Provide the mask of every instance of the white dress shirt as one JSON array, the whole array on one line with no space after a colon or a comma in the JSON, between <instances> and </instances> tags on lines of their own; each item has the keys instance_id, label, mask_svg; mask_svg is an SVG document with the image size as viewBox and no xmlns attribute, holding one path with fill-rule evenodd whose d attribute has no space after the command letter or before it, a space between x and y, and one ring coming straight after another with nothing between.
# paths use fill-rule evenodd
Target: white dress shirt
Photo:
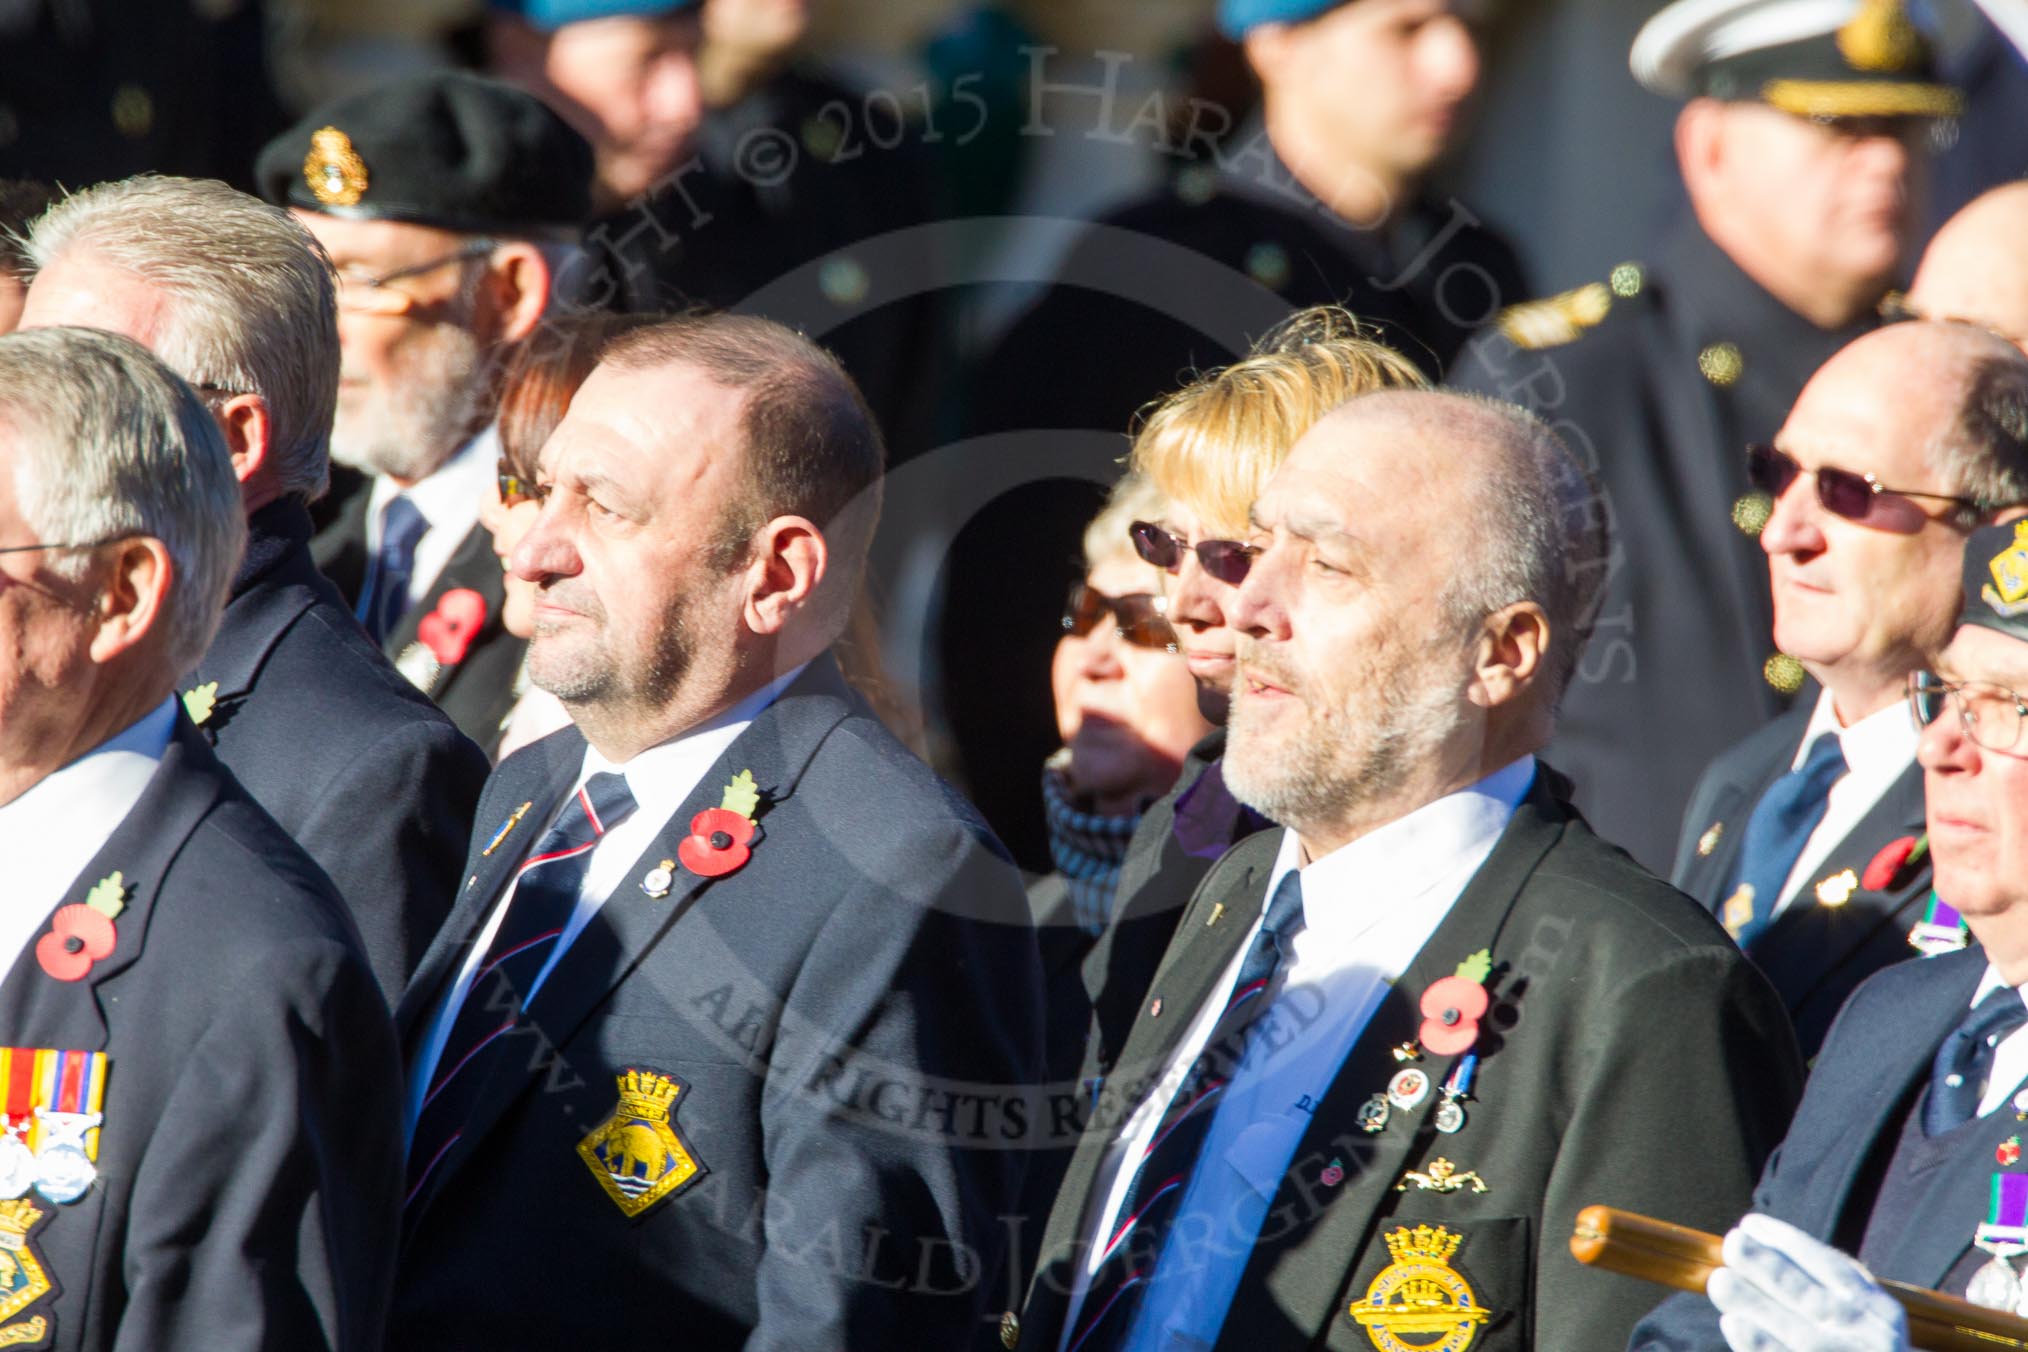
<instances>
[{"instance_id":1,"label":"white dress shirt","mask_svg":"<svg viewBox=\"0 0 2028 1352\"><path fill-rule=\"evenodd\" d=\"M367 558L378 558L385 506L396 496L405 493L427 523L415 547L407 603L412 606L429 594L446 564L479 520L482 501L498 471L500 447L496 426L489 425L465 444L435 472L404 490L384 475L373 478L367 510Z\"/></svg>"},{"instance_id":2,"label":"white dress shirt","mask_svg":"<svg viewBox=\"0 0 2028 1352\"><path fill-rule=\"evenodd\" d=\"M1988 1080L1983 1092L1978 1112L1982 1118L2013 1099L2028 1077L2028 1025L2023 1025L1997 1044ZM1996 968L1989 963L1984 976L1972 999L1970 1007L1975 1008L1991 993L2007 984ZM2028 987L2014 989L2014 996L2028 1004Z\"/></svg>"},{"instance_id":3,"label":"white dress shirt","mask_svg":"<svg viewBox=\"0 0 2028 1352\"><path fill-rule=\"evenodd\" d=\"M1899 700L1841 729L1828 689L1821 694L1791 764L1791 771L1800 768L1820 733L1835 732L1849 769L1830 787L1824 816L1809 838L1785 882L1773 914L1779 914L1809 887L1833 849L1851 833L1914 761L1919 736L1905 702Z\"/></svg>"},{"instance_id":4,"label":"white dress shirt","mask_svg":"<svg viewBox=\"0 0 2028 1352\"><path fill-rule=\"evenodd\" d=\"M633 813L601 835L589 855L586 874L574 912L524 998L523 1009L532 1002L556 964L726 749L803 671L800 665L745 699L720 716L671 740L641 752L624 764L614 764L588 746L572 793L598 772L622 774L638 805ZM508 884L465 957L456 980L436 1014L412 1072L408 1092L406 1127L410 1132L456 1017L473 983L476 970L511 905L517 887ZM480 829L491 831L494 825L482 822Z\"/></svg>"},{"instance_id":5,"label":"white dress shirt","mask_svg":"<svg viewBox=\"0 0 2028 1352\"><path fill-rule=\"evenodd\" d=\"M1197 1011L1158 1084L1133 1114L1101 1166L1093 1195L1103 1201L1084 1229L1088 1247L1074 1284L1062 1346L1082 1327L1081 1310L1091 1278L1105 1260L1104 1240L1116 1231L1128 1187L1176 1088L1208 1043L1245 955L1265 918L1265 906L1290 868L1300 869L1304 917L1283 987L1226 1087L1125 1347L1135 1352L1198 1352L1216 1341L1261 1225L1314 1112L1387 990L1419 953L1490 853L1535 776L1534 760L1523 757L1461 792L1451 794L1304 866L1295 834L1286 832L1262 902L1211 1000Z\"/></svg>"},{"instance_id":6,"label":"white dress shirt","mask_svg":"<svg viewBox=\"0 0 2028 1352\"><path fill-rule=\"evenodd\" d=\"M49 775L0 809L0 857L7 860L8 905L0 910L0 972L10 969L29 944L39 937L57 903L63 900L145 791L164 754L174 726L175 698L171 696L123 731Z\"/></svg>"}]
</instances>

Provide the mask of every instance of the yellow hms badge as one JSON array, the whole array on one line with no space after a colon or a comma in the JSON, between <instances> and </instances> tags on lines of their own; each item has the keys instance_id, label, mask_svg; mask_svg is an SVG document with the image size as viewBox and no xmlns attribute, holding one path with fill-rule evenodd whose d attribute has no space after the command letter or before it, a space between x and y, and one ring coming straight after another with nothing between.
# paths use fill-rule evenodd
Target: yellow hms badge
<instances>
[{"instance_id":1,"label":"yellow hms badge","mask_svg":"<svg viewBox=\"0 0 2028 1352\"><path fill-rule=\"evenodd\" d=\"M1464 1239L1440 1226L1396 1227L1384 1240L1394 1260L1375 1277L1364 1298L1347 1311L1381 1352L1465 1352L1492 1312L1482 1307L1466 1280L1450 1266L1450 1260Z\"/></svg>"},{"instance_id":2,"label":"yellow hms badge","mask_svg":"<svg viewBox=\"0 0 2028 1352\"><path fill-rule=\"evenodd\" d=\"M26 1346L40 1343L49 1333L48 1321L42 1314L14 1322L7 1322L53 1291L53 1284L29 1241L29 1234L45 1213L28 1198L0 1201L0 1347Z\"/></svg>"},{"instance_id":3,"label":"yellow hms badge","mask_svg":"<svg viewBox=\"0 0 2028 1352\"><path fill-rule=\"evenodd\" d=\"M1982 588L1981 595L1986 604L2002 617L2012 617L2028 611L2028 519L2016 524L2013 542L1988 562L1993 583Z\"/></svg>"},{"instance_id":4,"label":"yellow hms badge","mask_svg":"<svg viewBox=\"0 0 2028 1352\"><path fill-rule=\"evenodd\" d=\"M672 1125L671 1117L684 1086L668 1076L631 1069L617 1077L620 1101L614 1111L577 1145L577 1151L604 1190L628 1218L638 1216L699 1177L705 1171Z\"/></svg>"}]
</instances>

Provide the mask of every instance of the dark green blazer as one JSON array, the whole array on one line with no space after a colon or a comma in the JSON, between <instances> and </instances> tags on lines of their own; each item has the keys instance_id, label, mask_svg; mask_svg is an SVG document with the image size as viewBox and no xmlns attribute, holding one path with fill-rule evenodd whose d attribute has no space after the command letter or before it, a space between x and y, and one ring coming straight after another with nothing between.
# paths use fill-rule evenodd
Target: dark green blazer
<instances>
[{"instance_id":1,"label":"dark green blazer","mask_svg":"<svg viewBox=\"0 0 2028 1352\"><path fill-rule=\"evenodd\" d=\"M1245 1268L1217 1346L1253 1352L1319 1347L1372 1352L1368 1334L1348 1313L1392 1261L1385 1239L1401 1226L1439 1225L1462 1240L1449 1265L1492 1316L1472 1342L1473 1352L1617 1348L1657 1297L1652 1286L1579 1266L1567 1248L1577 1211L1601 1202L1708 1229L1724 1229L1744 1208L1760 1165L1780 1138L1801 1090L1802 1066L1779 998L1706 912L1597 838L1568 803L1561 780L1542 770L1493 852L1355 1043L1294 1156ZM1023 1311L999 1327L1007 1346L1056 1352L1099 1166L1140 1085L1159 1074L1200 1004L1223 996L1219 981L1261 905L1281 836L1269 831L1242 841L1203 881L1179 925L1058 1195ZM1420 993L1480 948L1492 952L1494 1001L1479 1041L1480 1069L1463 1130L1446 1136L1434 1127L1437 1093L1371 1135L1358 1124L1359 1109L1399 1068L1391 1049L1417 1038ZM1483 1178L1486 1192L1396 1189L1408 1171L1428 1171L1439 1156ZM1440 1084L1452 1059L1426 1056L1421 1065Z\"/></svg>"}]
</instances>

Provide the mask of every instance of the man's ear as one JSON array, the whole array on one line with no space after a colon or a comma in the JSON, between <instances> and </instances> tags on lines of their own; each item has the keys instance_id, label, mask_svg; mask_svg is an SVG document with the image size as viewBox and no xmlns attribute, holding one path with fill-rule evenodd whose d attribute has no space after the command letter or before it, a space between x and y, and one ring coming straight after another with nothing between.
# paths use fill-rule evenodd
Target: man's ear
<instances>
[{"instance_id":1,"label":"man's ear","mask_svg":"<svg viewBox=\"0 0 2028 1352\"><path fill-rule=\"evenodd\" d=\"M134 537L105 547L112 551L111 565L98 595L97 626L89 648L93 661L102 665L137 646L162 623L163 610L174 575L174 565L165 544L151 537Z\"/></svg>"},{"instance_id":2,"label":"man's ear","mask_svg":"<svg viewBox=\"0 0 2028 1352\"><path fill-rule=\"evenodd\" d=\"M502 345L518 343L533 332L547 310L553 278L549 262L535 245L520 240L499 244L487 258L480 291L485 300L481 321L483 335Z\"/></svg>"},{"instance_id":3,"label":"man's ear","mask_svg":"<svg viewBox=\"0 0 2028 1352\"><path fill-rule=\"evenodd\" d=\"M1248 31L1242 40L1242 47L1246 60L1263 84L1272 84L1276 75L1286 66L1290 58L1291 41L1291 25L1281 22L1267 22L1256 25Z\"/></svg>"},{"instance_id":4,"label":"man's ear","mask_svg":"<svg viewBox=\"0 0 2028 1352\"><path fill-rule=\"evenodd\" d=\"M1679 112L1674 129L1674 144L1681 174L1694 200L1706 194L1722 162L1725 151L1725 109L1722 103L1710 97L1700 96L1689 101Z\"/></svg>"},{"instance_id":5,"label":"man's ear","mask_svg":"<svg viewBox=\"0 0 2028 1352\"><path fill-rule=\"evenodd\" d=\"M1546 614L1536 602L1517 602L1493 613L1484 619L1475 647L1473 676L1467 694L1475 704L1488 709L1510 702L1523 693L1543 670L1552 633Z\"/></svg>"},{"instance_id":6,"label":"man's ear","mask_svg":"<svg viewBox=\"0 0 2028 1352\"><path fill-rule=\"evenodd\" d=\"M234 394L216 409L215 419L225 438L237 478L244 492L268 464L271 446L272 424L268 407L263 397L252 393Z\"/></svg>"},{"instance_id":7,"label":"man's ear","mask_svg":"<svg viewBox=\"0 0 2028 1352\"><path fill-rule=\"evenodd\" d=\"M755 535L753 556L747 568L747 593L742 615L749 629L756 634L779 635L793 616L806 606L821 585L828 569L828 545L819 528L803 517L785 516L772 519Z\"/></svg>"}]
</instances>

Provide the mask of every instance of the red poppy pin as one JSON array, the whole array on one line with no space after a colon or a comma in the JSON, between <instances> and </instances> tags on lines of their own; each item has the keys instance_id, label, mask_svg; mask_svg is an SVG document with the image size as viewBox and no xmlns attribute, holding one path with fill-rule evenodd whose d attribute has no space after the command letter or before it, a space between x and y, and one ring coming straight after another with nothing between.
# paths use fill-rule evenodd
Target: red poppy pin
<instances>
[{"instance_id":1,"label":"red poppy pin","mask_svg":"<svg viewBox=\"0 0 2028 1352\"><path fill-rule=\"evenodd\" d=\"M1996 1162L2003 1167L2010 1167L2019 1162L2022 1156L2022 1147L2020 1137L2015 1135L1999 1145L1996 1150Z\"/></svg>"},{"instance_id":2,"label":"red poppy pin","mask_svg":"<svg viewBox=\"0 0 2028 1352\"><path fill-rule=\"evenodd\" d=\"M434 611L419 621L417 636L441 666L451 666L461 661L485 624L488 607L483 595L469 588L456 588L444 592Z\"/></svg>"},{"instance_id":3,"label":"red poppy pin","mask_svg":"<svg viewBox=\"0 0 2028 1352\"><path fill-rule=\"evenodd\" d=\"M748 860L759 829L752 815L759 806L759 793L750 770L743 770L725 788L720 807L703 810L692 818L689 835L677 845L678 860L692 872L708 878L722 877L741 868Z\"/></svg>"},{"instance_id":4,"label":"red poppy pin","mask_svg":"<svg viewBox=\"0 0 2028 1352\"><path fill-rule=\"evenodd\" d=\"M1860 884L1863 889L1871 891L1885 891L1895 886L1905 870L1920 862L1927 852L1927 834L1921 837L1905 836L1891 842L1880 850L1867 865L1861 876Z\"/></svg>"},{"instance_id":5,"label":"red poppy pin","mask_svg":"<svg viewBox=\"0 0 2028 1352\"><path fill-rule=\"evenodd\" d=\"M1450 1055L1465 1052L1475 1044L1479 1031L1479 1021L1489 1009L1490 999L1484 984L1491 971L1490 951L1482 949L1459 964L1455 974L1432 983L1423 994L1420 1004L1423 1021L1418 1032L1421 1045L1433 1054Z\"/></svg>"},{"instance_id":6,"label":"red poppy pin","mask_svg":"<svg viewBox=\"0 0 2028 1352\"><path fill-rule=\"evenodd\" d=\"M116 871L94 885L83 903L71 903L58 908L53 916L51 931L37 940L36 956L45 973L57 980L72 982L87 976L94 963L113 953L117 938L114 922L124 909L126 889L121 871Z\"/></svg>"}]
</instances>

